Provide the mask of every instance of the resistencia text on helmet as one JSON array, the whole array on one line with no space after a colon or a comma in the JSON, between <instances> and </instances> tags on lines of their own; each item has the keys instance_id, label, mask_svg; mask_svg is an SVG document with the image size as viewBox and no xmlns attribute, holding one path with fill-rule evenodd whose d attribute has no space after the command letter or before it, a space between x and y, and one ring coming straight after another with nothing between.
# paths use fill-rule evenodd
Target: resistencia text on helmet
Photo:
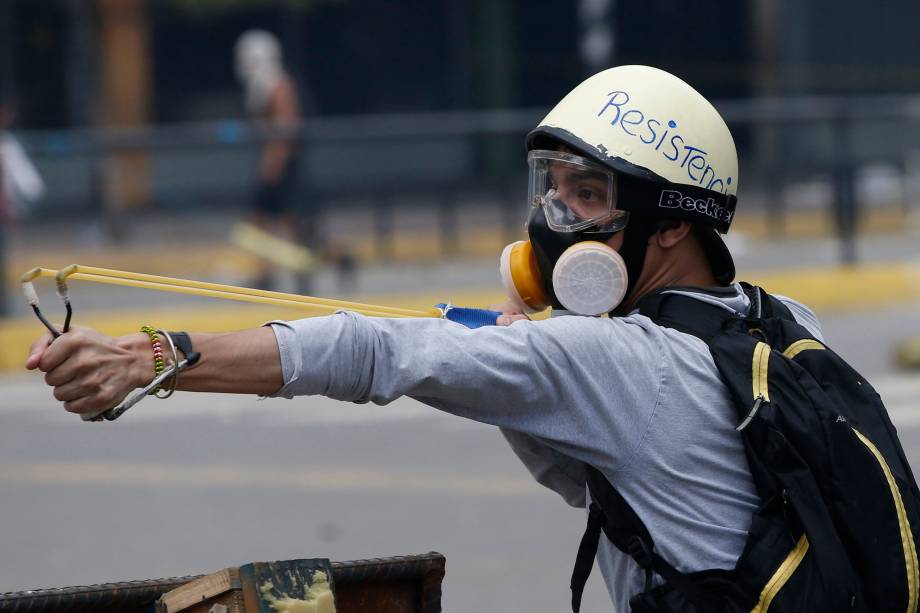
<instances>
[{"instance_id":1,"label":"resistencia text on helmet","mask_svg":"<svg viewBox=\"0 0 920 613\"><path fill-rule=\"evenodd\" d=\"M631 98L626 91L618 90L608 93L608 98L596 116L608 119L610 127L618 127L627 135L638 139L644 146L653 146L655 151L659 151L664 158L679 165L680 169L685 169L688 178L704 188L726 194L733 181L732 177L720 177L716 169L707 161L707 152L701 148L688 144L683 137L674 130L678 127L676 120L670 119L666 123L656 118L650 117L640 109L626 107Z\"/></svg>"}]
</instances>

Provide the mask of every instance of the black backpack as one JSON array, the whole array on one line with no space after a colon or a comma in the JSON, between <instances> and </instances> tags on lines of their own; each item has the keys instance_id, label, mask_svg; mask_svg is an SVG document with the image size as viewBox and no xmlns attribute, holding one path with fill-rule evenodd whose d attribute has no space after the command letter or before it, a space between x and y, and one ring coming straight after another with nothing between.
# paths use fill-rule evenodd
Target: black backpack
<instances>
[{"instance_id":1,"label":"black backpack","mask_svg":"<svg viewBox=\"0 0 920 613\"><path fill-rule=\"evenodd\" d=\"M692 334L706 342L738 411L738 426L761 505L753 517L746 545L734 569L682 573L656 553L654 543L642 521L600 472L587 466L590 497L588 527L580 545L572 580L572 610L579 611L582 591L592 567L602 530L617 548L631 556L646 573L645 590L629 599L635 613L670 612L698 613L820 611L917 612L920 574L916 544L920 522L920 494L895 430L878 394L854 369L797 323L784 304L760 289L743 284L752 302L751 316L744 317L685 295L660 291L640 301L640 312L658 324ZM662 576L664 583L651 589L652 573Z\"/></svg>"}]
</instances>

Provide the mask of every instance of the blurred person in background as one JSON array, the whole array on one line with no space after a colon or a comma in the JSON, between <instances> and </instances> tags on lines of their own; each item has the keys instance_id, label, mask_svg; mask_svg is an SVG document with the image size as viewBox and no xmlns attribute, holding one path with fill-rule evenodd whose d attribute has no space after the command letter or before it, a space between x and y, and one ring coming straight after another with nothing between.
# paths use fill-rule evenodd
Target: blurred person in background
<instances>
[{"instance_id":1,"label":"blurred person in background","mask_svg":"<svg viewBox=\"0 0 920 613\"><path fill-rule=\"evenodd\" d=\"M4 97L0 102L0 315L6 314L8 308L3 279L8 228L15 220L27 216L32 205L45 195L45 185L40 175L18 140L10 131L16 119L16 103L11 97Z\"/></svg>"},{"instance_id":2,"label":"blurred person in background","mask_svg":"<svg viewBox=\"0 0 920 613\"><path fill-rule=\"evenodd\" d=\"M40 175L18 140L10 131L16 119L16 111L15 102L11 99L5 99L0 104L0 173L2 184L2 194L0 194L0 216L8 220L25 217L33 205L45 195L45 185Z\"/></svg>"},{"instance_id":3,"label":"blurred person in background","mask_svg":"<svg viewBox=\"0 0 920 613\"><path fill-rule=\"evenodd\" d=\"M237 76L244 88L245 107L256 122L272 132L265 142L260 155L252 204L252 222L261 229L290 242L301 240L311 247L315 237L315 213L309 203L305 206L298 193L300 142L297 132L302 118L301 107L294 81L284 68L281 44L277 37L268 31L255 29L244 32L238 39L235 46L235 68ZM274 286L275 267L262 258L254 284L257 288L270 289ZM305 273L300 280L300 291L307 293L310 279Z\"/></svg>"}]
</instances>

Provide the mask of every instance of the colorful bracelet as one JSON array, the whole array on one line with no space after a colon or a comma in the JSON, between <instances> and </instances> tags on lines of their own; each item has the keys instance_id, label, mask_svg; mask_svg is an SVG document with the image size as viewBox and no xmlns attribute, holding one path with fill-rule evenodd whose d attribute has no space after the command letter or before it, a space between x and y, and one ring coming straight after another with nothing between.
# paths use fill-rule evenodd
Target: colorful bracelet
<instances>
[{"instance_id":1,"label":"colorful bracelet","mask_svg":"<svg viewBox=\"0 0 920 613\"><path fill-rule=\"evenodd\" d=\"M156 398L164 399L169 398L175 391L177 387L179 379L179 368L174 368L171 379L167 379L170 383L167 389L162 390L166 392L165 395L155 394ZM179 363L177 347L169 333L163 330L158 329L155 332L166 339L172 355L173 364L177 366Z\"/></svg>"},{"instance_id":2,"label":"colorful bracelet","mask_svg":"<svg viewBox=\"0 0 920 613\"><path fill-rule=\"evenodd\" d=\"M165 369L165 363L163 349L157 331L151 327L146 325L141 327L141 331L145 333L149 336L153 350L155 378L161 374ZM155 394L160 390L159 386L149 392L150 396Z\"/></svg>"}]
</instances>

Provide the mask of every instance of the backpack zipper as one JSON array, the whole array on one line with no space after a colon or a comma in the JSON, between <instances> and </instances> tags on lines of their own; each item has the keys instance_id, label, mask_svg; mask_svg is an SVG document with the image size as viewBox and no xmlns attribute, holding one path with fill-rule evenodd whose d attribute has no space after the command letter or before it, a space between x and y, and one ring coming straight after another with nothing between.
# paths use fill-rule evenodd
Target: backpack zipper
<instances>
[{"instance_id":1,"label":"backpack zipper","mask_svg":"<svg viewBox=\"0 0 920 613\"><path fill-rule=\"evenodd\" d=\"M788 581L796 570L809 549L809 542L806 536L803 532L796 545L780 565L768 581L761 593L757 603L750 613L766 613L776 595Z\"/></svg>"},{"instance_id":2,"label":"backpack zipper","mask_svg":"<svg viewBox=\"0 0 920 613\"><path fill-rule=\"evenodd\" d=\"M883 472L892 495L897 515L904 554L908 586L908 600L907 613L915 613L918 602L918 592L920 592L920 568L913 536L902 497L900 491L888 464L879 450L869 439L856 429L851 427L858 438L867 448L878 462Z\"/></svg>"},{"instance_id":3,"label":"backpack zipper","mask_svg":"<svg viewBox=\"0 0 920 613\"><path fill-rule=\"evenodd\" d=\"M787 358L792 359L800 353L807 350L822 350L826 349L824 345L816 340L806 338L796 341L787 347L783 354Z\"/></svg>"},{"instance_id":4,"label":"backpack zipper","mask_svg":"<svg viewBox=\"0 0 920 613\"><path fill-rule=\"evenodd\" d=\"M771 347L763 342L758 342L754 349L752 364L752 376L753 398L761 397L763 401L769 402L768 377L768 369Z\"/></svg>"},{"instance_id":5,"label":"backpack zipper","mask_svg":"<svg viewBox=\"0 0 920 613\"><path fill-rule=\"evenodd\" d=\"M759 341L755 347L753 352L752 365L752 394L754 398L754 403L748 414L736 428L737 431L743 431L752 421L764 402L769 403L768 376L768 369L771 347L763 342Z\"/></svg>"},{"instance_id":6,"label":"backpack zipper","mask_svg":"<svg viewBox=\"0 0 920 613\"><path fill-rule=\"evenodd\" d=\"M764 400L763 396L758 396L755 401L751 409L747 415L744 419L735 429L739 432L743 431L753 420L760 408Z\"/></svg>"}]
</instances>

